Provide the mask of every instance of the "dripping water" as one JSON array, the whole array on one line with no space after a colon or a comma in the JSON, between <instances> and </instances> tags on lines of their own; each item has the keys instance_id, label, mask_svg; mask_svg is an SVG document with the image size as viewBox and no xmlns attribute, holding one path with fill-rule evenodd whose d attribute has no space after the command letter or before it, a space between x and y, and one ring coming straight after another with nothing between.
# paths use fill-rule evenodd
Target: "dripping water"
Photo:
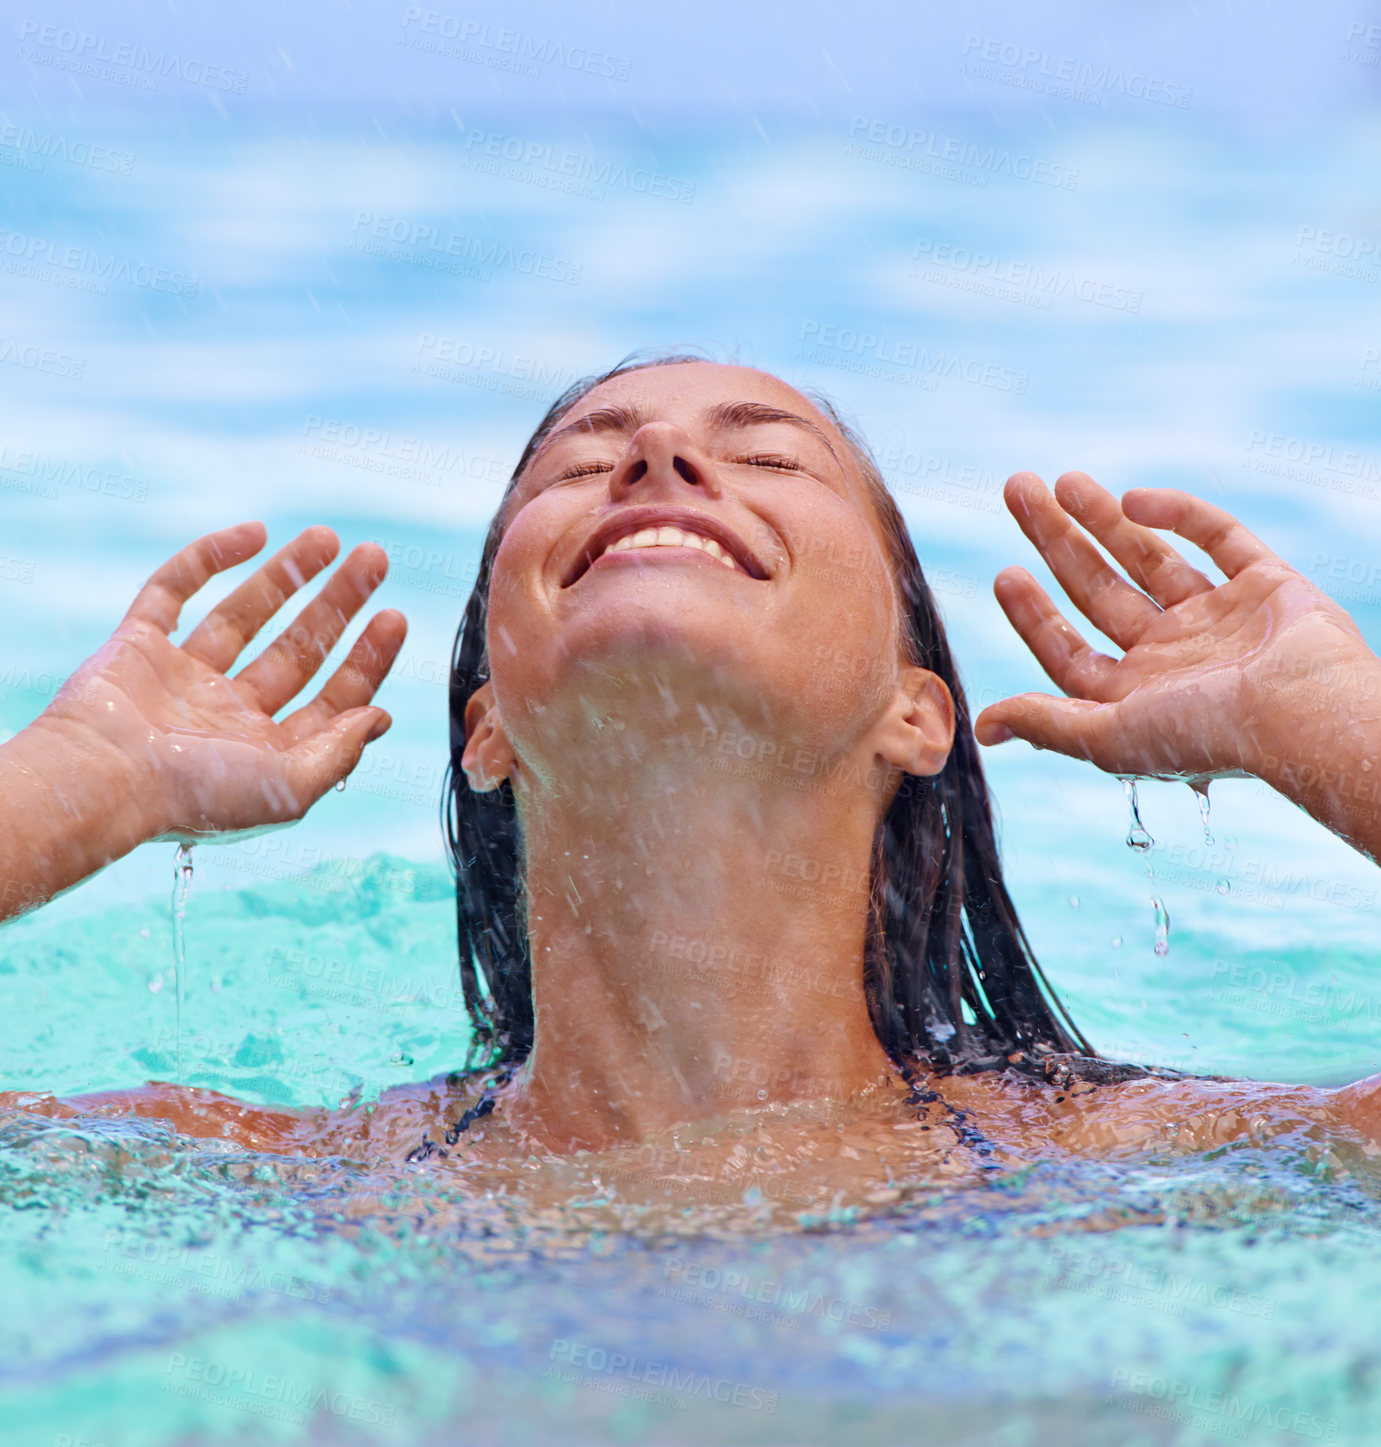
<instances>
[{"instance_id":1,"label":"dripping water","mask_svg":"<svg viewBox=\"0 0 1381 1447\"><path fill-rule=\"evenodd\" d=\"M179 1078L182 1072L182 1052L181 1037L185 976L185 935L184 928L187 900L193 878L192 845L184 843L178 846L174 864L174 887L172 901L174 948L174 970L176 1005L175 1030L176 1073Z\"/></svg>"},{"instance_id":2,"label":"dripping water","mask_svg":"<svg viewBox=\"0 0 1381 1447\"><path fill-rule=\"evenodd\" d=\"M1161 897L1156 893L1154 875L1150 854L1155 842L1141 820L1135 779L1123 776L1122 781L1130 815L1129 830L1126 841L1127 846L1145 859L1146 875L1151 888L1151 899L1155 920L1154 952L1159 956L1168 954L1170 922L1168 912Z\"/></svg>"},{"instance_id":3,"label":"dripping water","mask_svg":"<svg viewBox=\"0 0 1381 1447\"><path fill-rule=\"evenodd\" d=\"M1140 819L1136 783L1134 779L1123 776L1124 793L1129 806L1130 816L1129 832L1126 841L1127 847L1140 854L1144 854L1153 847L1154 841Z\"/></svg>"},{"instance_id":4,"label":"dripping water","mask_svg":"<svg viewBox=\"0 0 1381 1447\"><path fill-rule=\"evenodd\" d=\"M1208 782L1190 784L1196 796L1202 826L1205 845L1212 847L1215 841L1209 825L1210 812L1210 804L1208 788Z\"/></svg>"},{"instance_id":5,"label":"dripping water","mask_svg":"<svg viewBox=\"0 0 1381 1447\"><path fill-rule=\"evenodd\" d=\"M1206 847L1212 848L1216 842L1210 828L1210 804L1207 780L1203 782L1193 782L1189 785L1196 795L1203 832L1204 840ZM1225 877L1218 877L1215 886L1220 896L1230 893L1230 881Z\"/></svg>"}]
</instances>

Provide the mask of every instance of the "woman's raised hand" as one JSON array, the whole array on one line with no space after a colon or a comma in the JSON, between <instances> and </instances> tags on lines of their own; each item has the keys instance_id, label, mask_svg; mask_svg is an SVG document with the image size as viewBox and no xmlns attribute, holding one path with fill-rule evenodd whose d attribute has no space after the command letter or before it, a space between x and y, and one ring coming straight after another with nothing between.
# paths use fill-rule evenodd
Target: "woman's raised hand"
<instances>
[{"instance_id":1,"label":"woman's raised hand","mask_svg":"<svg viewBox=\"0 0 1381 1447\"><path fill-rule=\"evenodd\" d=\"M263 525L254 521L207 534L182 550L151 575L110 640L72 676L34 726L61 740L65 758L75 743L84 767L108 772L136 804L144 836L184 838L255 829L294 820L355 767L365 745L390 727L390 715L370 702L393 663L407 632L400 612L385 610L372 618L347 657L313 698L278 721L273 717L303 690L387 571L387 557L375 544L355 548L318 594L272 644L231 678L230 668L280 606L337 557L339 541L327 526L310 527L275 554L209 613L179 645L171 640L183 607L209 579L259 553L267 537Z\"/></svg>"},{"instance_id":2,"label":"woman's raised hand","mask_svg":"<svg viewBox=\"0 0 1381 1447\"><path fill-rule=\"evenodd\" d=\"M1320 744L1349 678L1375 680L1379 664L1348 614L1223 510L1179 490L1133 489L1119 501L1085 474L1071 471L1058 479L1054 495L1031 472L1013 475L1003 493L1009 509L1079 610L1124 652L1117 658L1095 651L1063 617L1033 577L1021 568L1005 568L995 581L995 594L1009 620L1066 698L1031 693L1005 699L981 711L974 729L980 743L993 744L1014 736L1082 759L1115 774L1192 778L1268 772L1267 759L1309 757L1312 713ZM1215 585L1152 529L1168 529L1204 550L1227 578ZM1096 539L1126 571L1131 584L1109 566L1087 535Z\"/></svg>"}]
</instances>

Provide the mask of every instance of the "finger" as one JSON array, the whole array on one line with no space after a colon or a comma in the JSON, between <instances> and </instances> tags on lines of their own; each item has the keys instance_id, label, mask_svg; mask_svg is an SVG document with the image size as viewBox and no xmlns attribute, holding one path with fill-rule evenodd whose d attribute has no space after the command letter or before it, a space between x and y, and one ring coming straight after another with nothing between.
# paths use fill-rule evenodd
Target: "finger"
<instances>
[{"instance_id":1,"label":"finger","mask_svg":"<svg viewBox=\"0 0 1381 1447\"><path fill-rule=\"evenodd\" d=\"M975 721L974 732L979 744L992 746L1017 736L1038 748L1054 750L1072 757L1093 761L1101 754L1110 712L1115 705L1080 699L1058 699L1048 695L1028 693L1003 700L984 709Z\"/></svg>"},{"instance_id":2,"label":"finger","mask_svg":"<svg viewBox=\"0 0 1381 1447\"><path fill-rule=\"evenodd\" d=\"M1213 591L1214 583L1189 563L1156 532L1128 520L1116 498L1086 474L1074 470L1058 478L1054 495L1062 508L1097 539L1126 570L1134 582L1148 593L1164 609L1197 594Z\"/></svg>"},{"instance_id":3,"label":"finger","mask_svg":"<svg viewBox=\"0 0 1381 1447\"><path fill-rule=\"evenodd\" d=\"M183 651L219 672L226 672L248 643L285 601L332 561L339 551L339 540L330 528L318 525L305 530L263 564L255 573L216 606L182 643Z\"/></svg>"},{"instance_id":4,"label":"finger","mask_svg":"<svg viewBox=\"0 0 1381 1447\"><path fill-rule=\"evenodd\" d=\"M357 612L383 580L389 564L385 551L373 543L355 547L320 592L266 650L236 675L236 684L269 715L276 713L309 682Z\"/></svg>"},{"instance_id":5,"label":"finger","mask_svg":"<svg viewBox=\"0 0 1381 1447\"><path fill-rule=\"evenodd\" d=\"M1090 621L1124 650L1131 648L1160 612L1157 605L1114 572L1081 529L1066 514L1039 477L1028 472L1009 477L1003 496L1018 525L1041 553L1072 602Z\"/></svg>"},{"instance_id":6,"label":"finger","mask_svg":"<svg viewBox=\"0 0 1381 1447\"><path fill-rule=\"evenodd\" d=\"M1229 513L1197 497L1176 489L1155 489L1137 488L1125 493L1122 500L1123 511L1129 517L1145 526L1174 531L1206 552L1227 577L1232 578L1251 563L1261 561L1284 561Z\"/></svg>"},{"instance_id":7,"label":"finger","mask_svg":"<svg viewBox=\"0 0 1381 1447\"><path fill-rule=\"evenodd\" d=\"M385 610L370 621L344 661L311 702L283 719L280 724L291 741L308 737L330 723L336 716L369 703L391 668L406 636L407 624L404 615L396 610Z\"/></svg>"},{"instance_id":8,"label":"finger","mask_svg":"<svg viewBox=\"0 0 1381 1447\"><path fill-rule=\"evenodd\" d=\"M337 783L348 776L356 766L367 743L383 735L391 725L391 717L379 707L366 707L336 716L323 728L295 744L285 757L286 772L285 787L301 814Z\"/></svg>"},{"instance_id":9,"label":"finger","mask_svg":"<svg viewBox=\"0 0 1381 1447\"><path fill-rule=\"evenodd\" d=\"M1115 572L1084 532L1062 508L1040 478L1030 473L1018 473L1008 480L1003 496L1022 530L1042 554L1073 603L1098 628L1125 650L1131 648L1160 613L1159 607Z\"/></svg>"},{"instance_id":10,"label":"finger","mask_svg":"<svg viewBox=\"0 0 1381 1447\"><path fill-rule=\"evenodd\" d=\"M1116 661L1093 649L1066 620L1034 578L1023 569L1012 567L1003 570L994 581L994 593L1006 616L1053 682L1068 695L1094 699L1107 699Z\"/></svg>"},{"instance_id":11,"label":"finger","mask_svg":"<svg viewBox=\"0 0 1381 1447\"><path fill-rule=\"evenodd\" d=\"M138 620L149 623L169 635L176 628L182 607L215 574L232 568L260 551L268 536L263 523L255 521L232 526L202 536L177 553L150 576L127 611L124 622Z\"/></svg>"}]
</instances>

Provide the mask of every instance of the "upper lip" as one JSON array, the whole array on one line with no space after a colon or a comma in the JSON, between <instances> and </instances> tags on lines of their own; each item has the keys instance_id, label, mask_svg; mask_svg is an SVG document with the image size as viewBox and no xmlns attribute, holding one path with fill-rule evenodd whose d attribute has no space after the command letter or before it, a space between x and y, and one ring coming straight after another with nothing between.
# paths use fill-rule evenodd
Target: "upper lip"
<instances>
[{"instance_id":1,"label":"upper lip","mask_svg":"<svg viewBox=\"0 0 1381 1447\"><path fill-rule=\"evenodd\" d=\"M644 506L625 508L599 525L585 542L562 582L562 587L569 587L582 576L607 547L621 538L650 527L671 526L712 539L719 543L751 577L762 581L768 577L767 570L743 540L724 524L700 512L691 509Z\"/></svg>"}]
</instances>

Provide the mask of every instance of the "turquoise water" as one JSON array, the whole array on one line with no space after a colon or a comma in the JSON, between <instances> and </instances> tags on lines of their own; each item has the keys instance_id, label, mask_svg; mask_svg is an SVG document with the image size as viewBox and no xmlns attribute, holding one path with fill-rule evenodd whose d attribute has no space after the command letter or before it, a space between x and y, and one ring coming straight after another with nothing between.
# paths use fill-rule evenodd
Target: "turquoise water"
<instances>
[{"instance_id":1,"label":"turquoise water","mask_svg":"<svg viewBox=\"0 0 1381 1447\"><path fill-rule=\"evenodd\" d=\"M856 416L897 490L977 704L1041 683L988 591L999 566L1033 559L997 499L1009 471L1084 468L1115 488L1170 482L1220 501L1346 605L1381 645L1378 268L1343 255L1337 238L1377 236L1374 118L1224 120L1200 78L1193 107L1036 101L978 73L930 113L893 91L866 103L866 85L820 106L684 123L626 101L587 105L569 77L524 108L474 65L449 104L298 108L181 102L155 114L101 92L23 89L0 140L4 245L77 257L0 269L4 337L53 355L41 365L0 350L7 414L0 442L0 729L19 730L108 631L151 567L197 532L258 515L278 542L311 521L384 544L394 563L380 600L407 612L412 632L382 699L397 721L350 781L293 830L195 852L180 1042L172 961L172 846L149 846L0 937L3 1087L73 1093L172 1078L268 1103L333 1104L457 1066L467 1043L437 813L445 751L445 662L488 518L525 437L557 390L637 346L696 343L832 393ZM1046 1443L1374 1440L1378 1395L1377 1190L1366 1163L1297 1138L1185 1157L1055 1168L912 1194L869 1215L784 1225L746 1205L668 1223L589 1194L552 1217L453 1199L426 1174L262 1157L186 1141L149 1122L13 1122L0 1126L0 1402L6 1443L625 1441ZM1135 855L1120 783L1013 743L987 756L1013 892L1040 959L1079 1023L1106 1055L1251 1078L1333 1084L1378 1070L1377 870L1261 786L1215 783L1207 829L1186 787L1143 785L1141 813L1157 847ZM894 123L958 142L974 162L951 173L890 131ZM118 152L111 170L54 155L51 134ZM485 169L492 138L541 145L532 162ZM559 190L544 147L605 180ZM450 236L478 238L482 260L439 270ZM1170 912L1170 952L1154 953L1153 893ZM162 269L160 286L122 278L122 263ZM673 1402L626 1396L639 1372ZM1040 181L982 155L1039 161Z\"/></svg>"}]
</instances>

